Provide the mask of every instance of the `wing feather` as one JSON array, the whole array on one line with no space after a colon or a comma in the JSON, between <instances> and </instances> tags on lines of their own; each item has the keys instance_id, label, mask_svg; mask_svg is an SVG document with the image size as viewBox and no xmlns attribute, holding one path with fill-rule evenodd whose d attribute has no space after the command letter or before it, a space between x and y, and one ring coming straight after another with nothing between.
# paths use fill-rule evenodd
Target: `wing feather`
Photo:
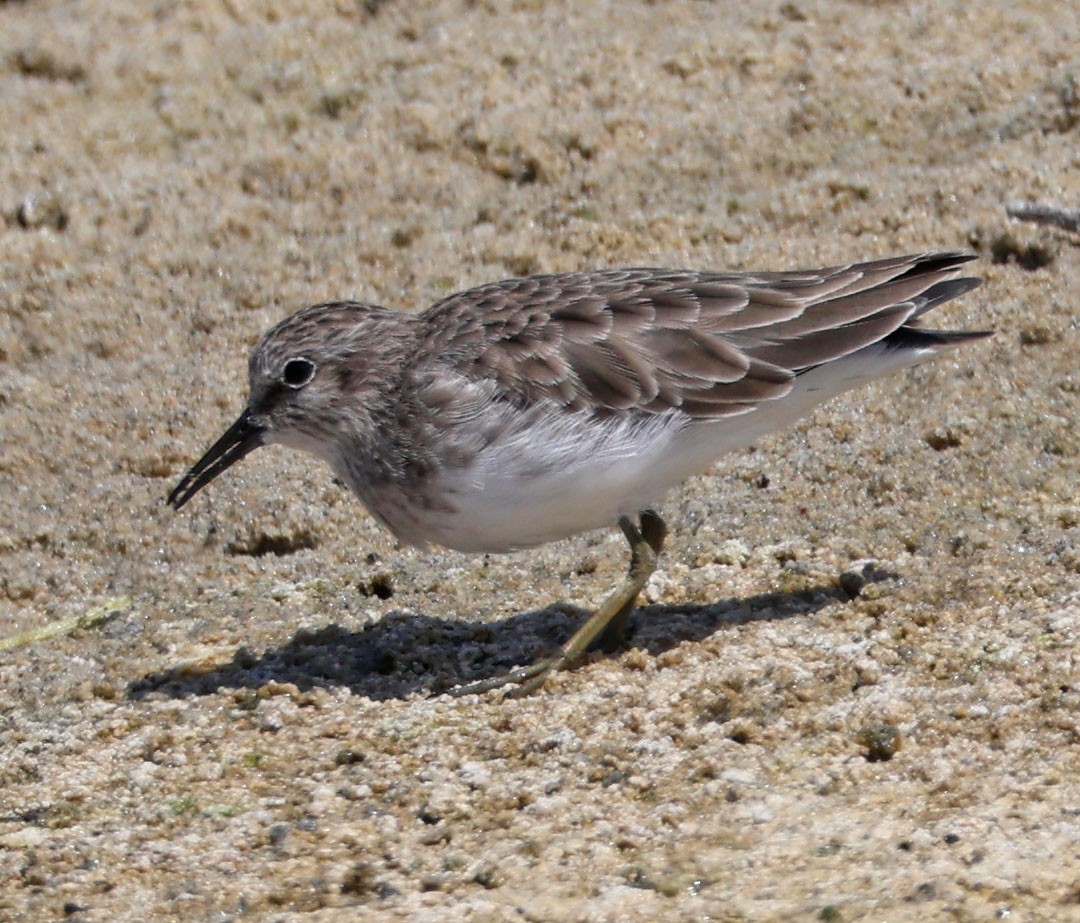
<instances>
[{"instance_id":1,"label":"wing feather","mask_svg":"<svg viewBox=\"0 0 1080 923\"><path fill-rule=\"evenodd\" d=\"M778 400L788 393L797 374L880 342L908 349L915 340L942 348L964 339L917 328L913 320L935 305L972 289L979 280L960 276L961 266L975 256L964 251L897 257L817 270L776 273L697 272L681 270L632 269L536 276L490 284L445 298L424 313L429 348L436 349L453 371L475 381L493 380L508 400L525 407L549 400L560 406L603 414L660 413L676 408L697 419L745 413L763 401Z\"/></svg>"}]
</instances>

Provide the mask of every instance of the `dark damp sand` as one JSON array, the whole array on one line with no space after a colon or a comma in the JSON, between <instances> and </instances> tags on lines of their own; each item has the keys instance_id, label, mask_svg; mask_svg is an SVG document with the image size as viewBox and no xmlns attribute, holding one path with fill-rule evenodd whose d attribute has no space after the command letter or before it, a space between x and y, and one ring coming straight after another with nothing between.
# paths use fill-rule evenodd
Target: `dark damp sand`
<instances>
[{"instance_id":1,"label":"dark damp sand","mask_svg":"<svg viewBox=\"0 0 1080 923\"><path fill-rule=\"evenodd\" d=\"M16 920L962 920L1080 919L1080 553L1077 236L1008 220L1003 204L1024 198L1080 207L1080 22L1062 2L902 3L288 3L147 4L0 3L0 468L0 634L32 629L130 595L132 604L102 626L0 653L0 918ZM778 269L964 245L979 251L985 286L934 315L945 326L997 329L996 338L833 403L798 428L727 459L668 499L672 541L629 650L590 661L529 700L431 697L429 693L532 657L561 640L625 567L623 539L613 530L519 555L490 559L399 547L317 463L276 449L256 454L177 515L162 504L168 490L242 407L248 348L273 321L309 302L350 296L414 309L460 287L513 274L626 264Z\"/></svg>"}]
</instances>

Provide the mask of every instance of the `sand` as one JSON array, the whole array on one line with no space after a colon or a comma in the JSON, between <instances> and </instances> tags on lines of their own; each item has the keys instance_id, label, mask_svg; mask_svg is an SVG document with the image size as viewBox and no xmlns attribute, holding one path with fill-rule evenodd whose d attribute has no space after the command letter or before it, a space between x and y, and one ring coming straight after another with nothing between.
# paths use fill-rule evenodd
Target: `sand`
<instances>
[{"instance_id":1,"label":"sand","mask_svg":"<svg viewBox=\"0 0 1080 923\"><path fill-rule=\"evenodd\" d=\"M1066 2L492 2L184 3L33 0L0 3L0 636L113 607L108 619L0 652L0 919L13 920L851 921L1080 919L1080 629L1079 235L1008 218L1004 205L1018 198L1080 208L1080 18ZM551 650L623 572L625 543L614 530L502 558L400 547L318 463L276 448L255 454L177 514L162 503L171 486L243 407L247 350L270 324L307 303L350 297L414 310L457 288L521 273L625 265L779 269L962 246L976 250L984 286L934 313L948 327L997 330L995 338L848 396L675 490L663 508L673 536L625 651L594 655L529 699L445 696L445 689Z\"/></svg>"}]
</instances>

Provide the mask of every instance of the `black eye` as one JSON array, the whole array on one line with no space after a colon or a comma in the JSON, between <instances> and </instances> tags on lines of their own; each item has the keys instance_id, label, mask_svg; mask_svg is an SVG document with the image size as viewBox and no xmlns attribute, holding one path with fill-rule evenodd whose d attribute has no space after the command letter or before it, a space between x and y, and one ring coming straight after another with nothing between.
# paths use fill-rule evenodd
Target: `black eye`
<instances>
[{"instance_id":1,"label":"black eye","mask_svg":"<svg viewBox=\"0 0 1080 923\"><path fill-rule=\"evenodd\" d=\"M317 368L315 364L306 358L299 357L288 360L283 367L282 376L282 381L287 387L298 389L309 383L315 375Z\"/></svg>"}]
</instances>

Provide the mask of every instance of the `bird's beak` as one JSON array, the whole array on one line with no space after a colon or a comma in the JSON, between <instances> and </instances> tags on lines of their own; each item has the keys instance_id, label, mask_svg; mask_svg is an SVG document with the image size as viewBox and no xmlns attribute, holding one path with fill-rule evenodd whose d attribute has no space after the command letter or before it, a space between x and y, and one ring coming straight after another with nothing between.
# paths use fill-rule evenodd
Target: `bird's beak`
<instances>
[{"instance_id":1,"label":"bird's beak","mask_svg":"<svg viewBox=\"0 0 1080 923\"><path fill-rule=\"evenodd\" d=\"M201 489L228 468L265 442L265 428L254 422L249 411L245 410L243 414L185 475L169 495L167 503L179 510Z\"/></svg>"}]
</instances>

